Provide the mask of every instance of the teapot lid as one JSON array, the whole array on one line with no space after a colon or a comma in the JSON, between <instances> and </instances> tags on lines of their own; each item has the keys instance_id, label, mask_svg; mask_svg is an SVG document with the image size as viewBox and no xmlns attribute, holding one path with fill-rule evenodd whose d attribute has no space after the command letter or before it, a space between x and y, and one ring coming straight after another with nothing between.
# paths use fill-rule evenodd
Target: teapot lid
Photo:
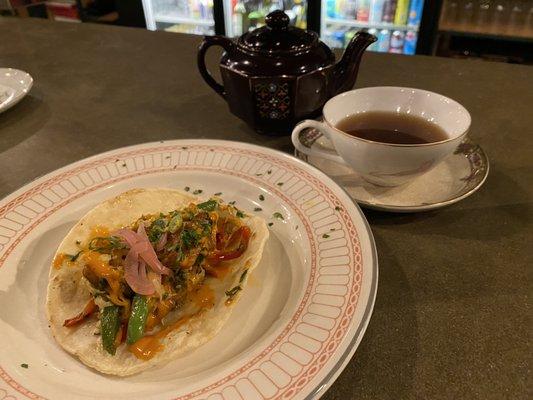
<instances>
[{"instance_id":1,"label":"teapot lid","mask_svg":"<svg viewBox=\"0 0 533 400\"><path fill-rule=\"evenodd\" d=\"M265 19L266 26L256 29L241 36L238 41L239 45L247 50L260 53L267 53L272 54L301 52L317 45L318 41L318 37L315 33L298 28L289 25L290 20L287 14L280 10L276 10L267 15Z\"/></svg>"}]
</instances>

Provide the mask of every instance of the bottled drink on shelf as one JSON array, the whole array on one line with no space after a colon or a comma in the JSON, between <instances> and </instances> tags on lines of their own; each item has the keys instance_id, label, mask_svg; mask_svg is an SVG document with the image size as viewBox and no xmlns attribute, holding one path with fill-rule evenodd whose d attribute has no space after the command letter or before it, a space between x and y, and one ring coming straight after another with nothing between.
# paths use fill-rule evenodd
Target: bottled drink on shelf
<instances>
[{"instance_id":1,"label":"bottled drink on shelf","mask_svg":"<svg viewBox=\"0 0 533 400\"><path fill-rule=\"evenodd\" d=\"M504 32L508 21L508 0L496 0L494 3L492 21L490 31L495 34L499 34Z\"/></svg>"},{"instance_id":2,"label":"bottled drink on shelf","mask_svg":"<svg viewBox=\"0 0 533 400\"><path fill-rule=\"evenodd\" d=\"M408 25L412 25L416 26L420 25L423 9L424 0L411 0L410 4L408 18L408 22L407 20Z\"/></svg>"},{"instance_id":3,"label":"bottled drink on shelf","mask_svg":"<svg viewBox=\"0 0 533 400\"><path fill-rule=\"evenodd\" d=\"M355 0L345 0L342 18L352 20L356 18L356 13L357 1Z\"/></svg>"},{"instance_id":4,"label":"bottled drink on shelf","mask_svg":"<svg viewBox=\"0 0 533 400\"><path fill-rule=\"evenodd\" d=\"M377 47L377 51L380 52L387 52L389 51L390 41L391 35L390 30L382 29L378 34Z\"/></svg>"},{"instance_id":5,"label":"bottled drink on shelf","mask_svg":"<svg viewBox=\"0 0 533 400\"><path fill-rule=\"evenodd\" d=\"M416 53L417 35L418 34L414 31L407 31L405 35L403 50L403 54L413 55Z\"/></svg>"},{"instance_id":6,"label":"bottled drink on shelf","mask_svg":"<svg viewBox=\"0 0 533 400\"><path fill-rule=\"evenodd\" d=\"M474 29L474 16L475 6L474 1L470 0L462 1L461 7L458 14L458 19L459 29L463 30L470 31Z\"/></svg>"},{"instance_id":7,"label":"bottled drink on shelf","mask_svg":"<svg viewBox=\"0 0 533 400\"><path fill-rule=\"evenodd\" d=\"M396 10L397 0L385 0L383 8L382 21L388 23L392 23L394 20L394 18Z\"/></svg>"},{"instance_id":8,"label":"bottled drink on shelf","mask_svg":"<svg viewBox=\"0 0 533 400\"><path fill-rule=\"evenodd\" d=\"M489 0L480 0L477 7L477 11L475 15L474 22L475 30L483 32L483 31L487 31L490 25L491 19L491 13L493 8L492 5L493 1Z\"/></svg>"},{"instance_id":9,"label":"bottled drink on shelf","mask_svg":"<svg viewBox=\"0 0 533 400\"><path fill-rule=\"evenodd\" d=\"M441 28L448 29L453 28L457 23L458 18L459 4L457 0L446 0L443 6L441 18L440 20Z\"/></svg>"},{"instance_id":10,"label":"bottled drink on shelf","mask_svg":"<svg viewBox=\"0 0 533 400\"><path fill-rule=\"evenodd\" d=\"M357 31L352 29L353 30L348 30L345 32L344 41L345 45L347 45L353 37Z\"/></svg>"},{"instance_id":11,"label":"bottled drink on shelf","mask_svg":"<svg viewBox=\"0 0 533 400\"><path fill-rule=\"evenodd\" d=\"M232 20L233 26L233 31L232 33L234 37L239 36L248 31L249 25L247 16L247 12L243 0L237 0L233 10Z\"/></svg>"},{"instance_id":12,"label":"bottled drink on shelf","mask_svg":"<svg viewBox=\"0 0 533 400\"><path fill-rule=\"evenodd\" d=\"M368 47L368 50L372 51L376 51L378 50L377 41L373 43ZM377 29L373 28L369 28L371 29L368 29L368 33L373 35L377 37L378 36L378 32ZM349 43L347 42L344 44L346 45Z\"/></svg>"},{"instance_id":13,"label":"bottled drink on shelf","mask_svg":"<svg viewBox=\"0 0 533 400\"><path fill-rule=\"evenodd\" d=\"M306 8L303 3L302 0L294 0L294 4L291 11L295 17L294 25L299 28L304 29L306 28Z\"/></svg>"},{"instance_id":14,"label":"bottled drink on shelf","mask_svg":"<svg viewBox=\"0 0 533 400\"><path fill-rule=\"evenodd\" d=\"M343 13L345 0L336 0L335 3L335 18L343 18Z\"/></svg>"},{"instance_id":15,"label":"bottled drink on shelf","mask_svg":"<svg viewBox=\"0 0 533 400\"><path fill-rule=\"evenodd\" d=\"M533 2L531 1L530 1L527 8L526 9L525 21L523 31L524 34L530 36L528 37L533 37Z\"/></svg>"},{"instance_id":16,"label":"bottled drink on shelf","mask_svg":"<svg viewBox=\"0 0 533 400\"><path fill-rule=\"evenodd\" d=\"M368 0L358 0L357 3L357 12L356 19L359 21L363 22L367 22L369 19L370 5L370 1Z\"/></svg>"},{"instance_id":17,"label":"bottled drink on shelf","mask_svg":"<svg viewBox=\"0 0 533 400\"><path fill-rule=\"evenodd\" d=\"M512 5L510 13L509 22L507 32L510 34L520 34L524 30L525 16L525 11L524 9L526 4L521 1L515 0Z\"/></svg>"},{"instance_id":18,"label":"bottled drink on shelf","mask_svg":"<svg viewBox=\"0 0 533 400\"><path fill-rule=\"evenodd\" d=\"M379 23L382 21L383 17L384 3L386 2L383 0L371 0L370 6L369 21L372 23Z\"/></svg>"},{"instance_id":19,"label":"bottled drink on shelf","mask_svg":"<svg viewBox=\"0 0 533 400\"><path fill-rule=\"evenodd\" d=\"M334 31L334 38L336 45L336 47L340 48L344 48L345 44L344 40L345 36L345 30L341 29Z\"/></svg>"},{"instance_id":20,"label":"bottled drink on shelf","mask_svg":"<svg viewBox=\"0 0 533 400\"><path fill-rule=\"evenodd\" d=\"M396 7L396 10L394 20L394 24L399 25L406 25L408 16L409 8L409 0L398 0Z\"/></svg>"},{"instance_id":21,"label":"bottled drink on shelf","mask_svg":"<svg viewBox=\"0 0 533 400\"><path fill-rule=\"evenodd\" d=\"M397 53L401 54L403 50L405 34L401 31L397 30L392 33L390 41L390 45L389 52L392 53Z\"/></svg>"},{"instance_id":22,"label":"bottled drink on shelf","mask_svg":"<svg viewBox=\"0 0 533 400\"><path fill-rule=\"evenodd\" d=\"M336 7L336 0L327 0L326 3L326 14L328 18L335 18L337 17L335 9Z\"/></svg>"}]
</instances>

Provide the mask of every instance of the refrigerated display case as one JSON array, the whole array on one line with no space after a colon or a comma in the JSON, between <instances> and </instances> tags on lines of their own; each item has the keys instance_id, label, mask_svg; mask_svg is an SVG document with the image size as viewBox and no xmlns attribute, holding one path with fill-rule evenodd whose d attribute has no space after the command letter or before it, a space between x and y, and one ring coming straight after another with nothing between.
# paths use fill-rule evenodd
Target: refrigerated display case
<instances>
[{"instance_id":1,"label":"refrigerated display case","mask_svg":"<svg viewBox=\"0 0 533 400\"><path fill-rule=\"evenodd\" d=\"M416 54L417 45L424 5L424 0L322 0L321 9L321 25L320 34L323 41L333 48L344 48L356 32L363 29L374 35L379 39L369 47L370 51L410 54Z\"/></svg>"},{"instance_id":2,"label":"refrigerated display case","mask_svg":"<svg viewBox=\"0 0 533 400\"><path fill-rule=\"evenodd\" d=\"M214 7L213 0L142 0L146 21L147 28L151 30L164 30L172 32L189 33L203 35L210 35L215 34L215 30Z\"/></svg>"},{"instance_id":3,"label":"refrigerated display case","mask_svg":"<svg viewBox=\"0 0 533 400\"><path fill-rule=\"evenodd\" d=\"M252 30L265 24L265 18L267 14L275 10L284 10L289 17L292 25L305 29L307 28L307 0L224 0L224 9L225 31L226 35L230 37L236 37L241 35L247 31Z\"/></svg>"}]
</instances>

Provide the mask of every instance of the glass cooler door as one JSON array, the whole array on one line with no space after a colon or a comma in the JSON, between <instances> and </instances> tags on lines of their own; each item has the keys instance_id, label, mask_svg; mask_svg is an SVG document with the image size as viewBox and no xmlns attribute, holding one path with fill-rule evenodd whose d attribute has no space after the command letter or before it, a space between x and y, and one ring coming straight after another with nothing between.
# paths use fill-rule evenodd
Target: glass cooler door
<instances>
[{"instance_id":1,"label":"glass cooler door","mask_svg":"<svg viewBox=\"0 0 533 400\"><path fill-rule=\"evenodd\" d=\"M213 0L142 0L148 30L165 30L165 31L205 35L211 35L215 33L215 23L213 9Z\"/></svg>"},{"instance_id":2,"label":"glass cooler door","mask_svg":"<svg viewBox=\"0 0 533 400\"><path fill-rule=\"evenodd\" d=\"M321 9L321 39L331 47L344 49L357 30L364 29L376 36L379 40L370 46L368 50L375 51L408 54L415 54L419 29L425 0L322 0Z\"/></svg>"},{"instance_id":3,"label":"glass cooler door","mask_svg":"<svg viewBox=\"0 0 533 400\"><path fill-rule=\"evenodd\" d=\"M247 31L252 30L265 24L265 16L272 11L280 9L284 10L290 18L291 24L304 29L307 27L307 0L224 0L224 8L225 30L227 36L232 37L236 37L241 35Z\"/></svg>"}]
</instances>

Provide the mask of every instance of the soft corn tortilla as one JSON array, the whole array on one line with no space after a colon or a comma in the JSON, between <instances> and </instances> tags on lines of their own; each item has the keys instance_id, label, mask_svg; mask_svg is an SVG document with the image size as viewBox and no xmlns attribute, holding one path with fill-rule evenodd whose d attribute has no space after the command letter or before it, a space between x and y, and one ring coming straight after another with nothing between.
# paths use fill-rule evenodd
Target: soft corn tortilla
<instances>
[{"instance_id":1,"label":"soft corn tortilla","mask_svg":"<svg viewBox=\"0 0 533 400\"><path fill-rule=\"evenodd\" d=\"M124 376L137 373L176 358L186 352L196 348L214 337L228 319L234 306L242 294L243 290L237 292L231 303L227 304L225 291L239 285L244 289L251 271L255 268L260 261L265 243L269 235L264 219L254 216L246 216L242 222L251 228L252 234L248 247L241 257L233 261L231 272L223 279L206 278L206 284L212 288L215 294L215 307L193 317L178 329L173 331L160 341L165 348L148 361L139 360L123 345L119 346L115 355L110 355L103 349L101 337L94 334L98 328L98 322L93 318L75 328L62 327L64 320L72 317L81 311L90 298L88 289L81 280L83 265L76 263L69 265L65 264L59 269L51 267L50 271L46 305L52 333L59 344L68 352L79 358L83 363L103 373ZM131 224L144 214L165 213L181 208L193 202L200 202L201 200L187 193L178 190L164 189L135 189L103 202L87 213L71 230L59 246L57 253L76 254L79 249L75 241L79 241L84 245L89 241L91 230L96 226L105 226L111 231ZM186 310L175 312L175 319L183 316ZM241 276L247 268L248 272L240 283Z\"/></svg>"}]
</instances>

